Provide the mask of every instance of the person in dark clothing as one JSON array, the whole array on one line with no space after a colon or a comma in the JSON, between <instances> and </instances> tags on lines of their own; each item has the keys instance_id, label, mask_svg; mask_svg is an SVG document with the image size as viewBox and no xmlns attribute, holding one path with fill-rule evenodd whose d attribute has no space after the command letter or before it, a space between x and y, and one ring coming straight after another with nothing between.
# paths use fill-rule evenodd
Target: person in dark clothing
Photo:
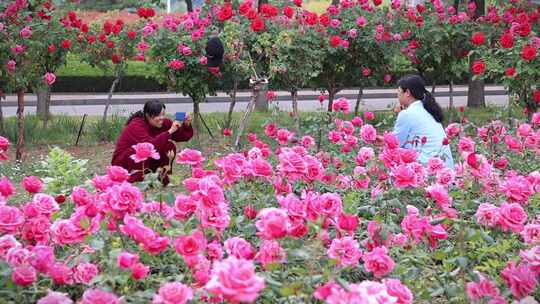
<instances>
[{"instance_id":1,"label":"person in dark clothing","mask_svg":"<svg viewBox=\"0 0 540 304\"><path fill-rule=\"evenodd\" d=\"M190 119L187 115L183 122L173 121L165 116L165 105L161 102L156 100L152 100L145 103L143 110L138 111L131 115L122 131L115 148L112 159L111 164L125 168L130 174L129 182L141 181L144 179L143 168L145 174L151 172L159 172L161 181L166 186L169 182L168 175L172 174L172 164L176 154L176 146L174 142L184 142L190 140L193 135L193 130ZM134 145L145 142L151 143L160 156L158 160L150 158L144 161L136 163L130 156L135 154Z\"/></svg>"}]
</instances>

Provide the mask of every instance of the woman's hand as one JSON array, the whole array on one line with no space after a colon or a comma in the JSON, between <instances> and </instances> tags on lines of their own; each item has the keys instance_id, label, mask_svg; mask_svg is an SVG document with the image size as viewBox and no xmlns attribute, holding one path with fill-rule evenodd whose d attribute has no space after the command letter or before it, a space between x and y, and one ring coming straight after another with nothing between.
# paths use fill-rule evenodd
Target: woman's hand
<instances>
[{"instance_id":1,"label":"woman's hand","mask_svg":"<svg viewBox=\"0 0 540 304\"><path fill-rule=\"evenodd\" d=\"M181 123L177 121L173 121L173 122L169 130L168 131L169 134L173 134L175 132L181 127Z\"/></svg>"},{"instance_id":2,"label":"woman's hand","mask_svg":"<svg viewBox=\"0 0 540 304\"><path fill-rule=\"evenodd\" d=\"M393 112L397 114L403 110L403 109L402 105L398 103L395 107L394 106Z\"/></svg>"}]
</instances>

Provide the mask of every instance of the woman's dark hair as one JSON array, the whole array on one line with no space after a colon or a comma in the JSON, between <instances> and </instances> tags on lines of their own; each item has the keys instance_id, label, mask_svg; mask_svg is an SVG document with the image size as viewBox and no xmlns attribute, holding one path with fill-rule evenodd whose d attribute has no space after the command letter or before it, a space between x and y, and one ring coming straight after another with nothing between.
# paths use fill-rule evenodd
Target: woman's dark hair
<instances>
[{"instance_id":1,"label":"woman's dark hair","mask_svg":"<svg viewBox=\"0 0 540 304\"><path fill-rule=\"evenodd\" d=\"M126 125L130 123L134 118L139 117L145 118L148 114L149 117L154 117L159 115L162 111L162 110L166 108L165 104L158 100L148 100L144 105L143 110L140 110L132 114L131 115L128 119L126 123Z\"/></svg>"},{"instance_id":2,"label":"woman's dark hair","mask_svg":"<svg viewBox=\"0 0 540 304\"><path fill-rule=\"evenodd\" d=\"M418 100L422 101L423 106L427 112L429 112L432 116L437 122L442 123L444 118L442 109L436 101L432 94L426 90L424 80L418 75L405 75L398 81L398 85L404 92L409 90L412 96Z\"/></svg>"}]
</instances>

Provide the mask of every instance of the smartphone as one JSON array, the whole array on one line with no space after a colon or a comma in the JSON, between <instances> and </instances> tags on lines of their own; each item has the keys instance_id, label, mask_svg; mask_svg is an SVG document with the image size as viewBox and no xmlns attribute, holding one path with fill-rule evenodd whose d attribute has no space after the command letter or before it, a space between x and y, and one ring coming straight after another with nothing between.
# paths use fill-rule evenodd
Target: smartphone
<instances>
[{"instance_id":1,"label":"smartphone","mask_svg":"<svg viewBox=\"0 0 540 304\"><path fill-rule=\"evenodd\" d=\"M184 121L186 116L186 112L176 112L175 116L175 120L178 121L182 122Z\"/></svg>"}]
</instances>

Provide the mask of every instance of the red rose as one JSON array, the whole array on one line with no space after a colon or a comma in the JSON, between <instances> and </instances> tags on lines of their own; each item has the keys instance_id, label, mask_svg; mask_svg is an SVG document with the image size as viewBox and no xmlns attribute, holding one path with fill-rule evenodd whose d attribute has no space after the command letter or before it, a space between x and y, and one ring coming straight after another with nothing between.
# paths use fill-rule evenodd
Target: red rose
<instances>
[{"instance_id":1,"label":"red rose","mask_svg":"<svg viewBox=\"0 0 540 304\"><path fill-rule=\"evenodd\" d=\"M113 24L109 21L105 21L103 25L103 30L106 35L109 35L112 31Z\"/></svg>"},{"instance_id":2,"label":"red rose","mask_svg":"<svg viewBox=\"0 0 540 304\"><path fill-rule=\"evenodd\" d=\"M59 196L58 194L55 198L55 201L59 204L60 204L64 203L66 199L65 195L61 194Z\"/></svg>"},{"instance_id":3,"label":"red rose","mask_svg":"<svg viewBox=\"0 0 540 304\"><path fill-rule=\"evenodd\" d=\"M113 26L112 31L113 34L117 35L121 32L122 28L122 25L118 24L117 24Z\"/></svg>"},{"instance_id":4,"label":"red rose","mask_svg":"<svg viewBox=\"0 0 540 304\"><path fill-rule=\"evenodd\" d=\"M381 5L382 4L382 0L373 0L374 5L377 6Z\"/></svg>"},{"instance_id":5,"label":"red rose","mask_svg":"<svg viewBox=\"0 0 540 304\"><path fill-rule=\"evenodd\" d=\"M107 36L104 34L100 34L99 39L101 42L105 43L107 40Z\"/></svg>"},{"instance_id":6,"label":"red rose","mask_svg":"<svg viewBox=\"0 0 540 304\"><path fill-rule=\"evenodd\" d=\"M418 12L418 13L422 14L425 10L425 6L421 4L418 4L416 7L416 8Z\"/></svg>"},{"instance_id":7,"label":"red rose","mask_svg":"<svg viewBox=\"0 0 540 304\"><path fill-rule=\"evenodd\" d=\"M107 44L106 42L108 48L114 48L114 42L110 40L108 42L107 40Z\"/></svg>"},{"instance_id":8,"label":"red rose","mask_svg":"<svg viewBox=\"0 0 540 304\"><path fill-rule=\"evenodd\" d=\"M479 75L484 73L486 67L484 62L482 60L478 60L473 63L472 70L474 74Z\"/></svg>"},{"instance_id":9,"label":"red rose","mask_svg":"<svg viewBox=\"0 0 540 304\"><path fill-rule=\"evenodd\" d=\"M475 169L478 169L479 167L478 159L475 153L470 153L467 157L467 164L471 167Z\"/></svg>"},{"instance_id":10,"label":"red rose","mask_svg":"<svg viewBox=\"0 0 540 304\"><path fill-rule=\"evenodd\" d=\"M531 31L531 25L528 23L522 23L518 30L518 34L522 37L525 37L529 35Z\"/></svg>"},{"instance_id":11,"label":"red rose","mask_svg":"<svg viewBox=\"0 0 540 304\"><path fill-rule=\"evenodd\" d=\"M81 28L81 32L86 33L88 33L89 30L89 26L86 24L82 24L80 30Z\"/></svg>"},{"instance_id":12,"label":"red rose","mask_svg":"<svg viewBox=\"0 0 540 304\"><path fill-rule=\"evenodd\" d=\"M318 21L318 17L316 13L312 13L308 12L306 17L306 23L309 25L316 25Z\"/></svg>"},{"instance_id":13,"label":"red rose","mask_svg":"<svg viewBox=\"0 0 540 304\"><path fill-rule=\"evenodd\" d=\"M326 27L329 26L330 23L330 19L328 15L326 14L322 14L319 18L319 20L320 24Z\"/></svg>"},{"instance_id":14,"label":"red rose","mask_svg":"<svg viewBox=\"0 0 540 304\"><path fill-rule=\"evenodd\" d=\"M302 5L302 0L294 0L294 4L298 7L301 7Z\"/></svg>"},{"instance_id":15,"label":"red rose","mask_svg":"<svg viewBox=\"0 0 540 304\"><path fill-rule=\"evenodd\" d=\"M533 93L533 99L536 103L540 103L540 90L534 90Z\"/></svg>"},{"instance_id":16,"label":"red rose","mask_svg":"<svg viewBox=\"0 0 540 304\"><path fill-rule=\"evenodd\" d=\"M507 77L514 77L516 74L516 69L514 67L510 67L506 69L505 73Z\"/></svg>"},{"instance_id":17,"label":"red rose","mask_svg":"<svg viewBox=\"0 0 540 304\"><path fill-rule=\"evenodd\" d=\"M261 19L257 18L258 19L253 20L251 24L251 29L255 32L259 32L263 30L264 30L265 26L264 22Z\"/></svg>"},{"instance_id":18,"label":"red rose","mask_svg":"<svg viewBox=\"0 0 540 304\"><path fill-rule=\"evenodd\" d=\"M294 15L294 9L290 8L292 7L286 6L285 6L283 10L283 14L290 19L292 19Z\"/></svg>"},{"instance_id":19,"label":"red rose","mask_svg":"<svg viewBox=\"0 0 540 304\"><path fill-rule=\"evenodd\" d=\"M127 33L127 35L130 40L134 40L136 38L137 34L135 31L131 31Z\"/></svg>"},{"instance_id":20,"label":"red rose","mask_svg":"<svg viewBox=\"0 0 540 304\"><path fill-rule=\"evenodd\" d=\"M477 46L481 45L485 43L485 37L484 33L480 32L476 32L472 35L471 39L472 43Z\"/></svg>"},{"instance_id":21,"label":"red rose","mask_svg":"<svg viewBox=\"0 0 540 304\"><path fill-rule=\"evenodd\" d=\"M53 44L52 44L48 46L48 53L52 53L56 50L56 46Z\"/></svg>"},{"instance_id":22,"label":"red rose","mask_svg":"<svg viewBox=\"0 0 540 304\"><path fill-rule=\"evenodd\" d=\"M90 35L86 37L87 41L89 44L93 44L94 43L96 39L94 35Z\"/></svg>"},{"instance_id":23,"label":"red rose","mask_svg":"<svg viewBox=\"0 0 540 304\"><path fill-rule=\"evenodd\" d=\"M229 4L221 7L218 13L217 17L220 22L223 22L231 18L233 14L232 8L233 7Z\"/></svg>"},{"instance_id":24,"label":"red rose","mask_svg":"<svg viewBox=\"0 0 540 304\"><path fill-rule=\"evenodd\" d=\"M61 47L65 49L69 49L71 46L71 41L67 39L63 40L62 39L61 46Z\"/></svg>"},{"instance_id":25,"label":"red rose","mask_svg":"<svg viewBox=\"0 0 540 304\"><path fill-rule=\"evenodd\" d=\"M334 46L334 48L339 46L340 44L341 46L341 40L340 36L332 36L330 39L330 43L333 48Z\"/></svg>"},{"instance_id":26,"label":"red rose","mask_svg":"<svg viewBox=\"0 0 540 304\"><path fill-rule=\"evenodd\" d=\"M447 144L448 146L449 142L448 138L444 138L442 144L446 146Z\"/></svg>"},{"instance_id":27,"label":"red rose","mask_svg":"<svg viewBox=\"0 0 540 304\"><path fill-rule=\"evenodd\" d=\"M256 217L257 213L257 212L253 206L252 205L248 205L244 207L243 212L245 217L249 219L254 219Z\"/></svg>"},{"instance_id":28,"label":"red rose","mask_svg":"<svg viewBox=\"0 0 540 304\"><path fill-rule=\"evenodd\" d=\"M121 56L120 56L117 54L113 54L111 58L111 60L113 64L117 64L121 62L122 60Z\"/></svg>"},{"instance_id":29,"label":"red rose","mask_svg":"<svg viewBox=\"0 0 540 304\"><path fill-rule=\"evenodd\" d=\"M512 48L514 44L514 39L512 34L510 33L505 33L501 35L500 39L500 43L503 48Z\"/></svg>"},{"instance_id":30,"label":"red rose","mask_svg":"<svg viewBox=\"0 0 540 304\"><path fill-rule=\"evenodd\" d=\"M535 59L537 55L536 47L535 47L531 45L527 45L523 47L521 55L523 59L527 61L531 61Z\"/></svg>"}]
</instances>

